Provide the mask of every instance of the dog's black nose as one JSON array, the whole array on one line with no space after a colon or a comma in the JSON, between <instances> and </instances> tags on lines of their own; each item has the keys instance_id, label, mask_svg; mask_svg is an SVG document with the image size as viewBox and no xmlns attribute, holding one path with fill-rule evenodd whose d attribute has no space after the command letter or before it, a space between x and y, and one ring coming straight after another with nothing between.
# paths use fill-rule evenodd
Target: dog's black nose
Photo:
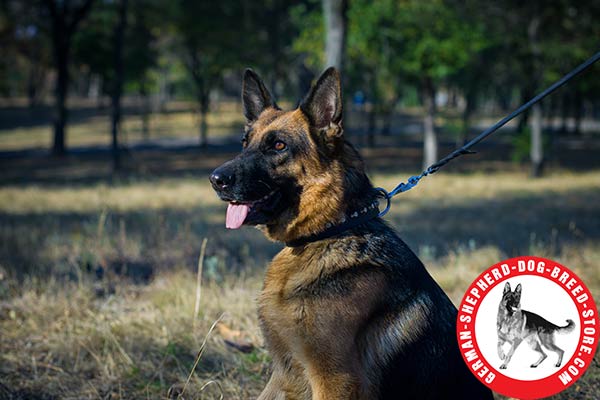
<instances>
[{"instance_id":1,"label":"dog's black nose","mask_svg":"<svg viewBox=\"0 0 600 400\"><path fill-rule=\"evenodd\" d=\"M211 175L209 179L213 187L217 190L221 190L233 185L234 181L234 175L228 171L221 168L217 168Z\"/></svg>"}]
</instances>

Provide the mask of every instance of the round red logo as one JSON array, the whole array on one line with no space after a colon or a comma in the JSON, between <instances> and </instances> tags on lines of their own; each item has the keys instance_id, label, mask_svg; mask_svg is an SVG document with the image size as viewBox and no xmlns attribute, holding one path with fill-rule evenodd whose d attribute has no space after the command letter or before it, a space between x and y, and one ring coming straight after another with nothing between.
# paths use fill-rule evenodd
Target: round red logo
<instances>
[{"instance_id":1,"label":"round red logo","mask_svg":"<svg viewBox=\"0 0 600 400\"><path fill-rule=\"evenodd\" d=\"M565 266L544 258L524 256L506 260L494 265L478 276L468 289L460 305L457 320L457 338L461 353L470 370L478 379L492 390L504 395L521 399L537 399L550 396L564 390L582 376L592 362L598 343L600 327L597 310L592 295L580 278Z\"/></svg>"}]
</instances>

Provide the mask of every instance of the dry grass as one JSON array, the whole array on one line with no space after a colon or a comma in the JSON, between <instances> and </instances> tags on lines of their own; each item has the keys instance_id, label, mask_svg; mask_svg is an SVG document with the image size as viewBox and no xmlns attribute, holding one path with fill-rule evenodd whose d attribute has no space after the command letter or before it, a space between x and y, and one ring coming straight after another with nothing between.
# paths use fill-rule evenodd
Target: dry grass
<instances>
[{"instance_id":1,"label":"dry grass","mask_svg":"<svg viewBox=\"0 0 600 400\"><path fill-rule=\"evenodd\" d=\"M10 301L3 311L1 346L2 350L0 375L4 384L17 388L25 398L49 397L72 398L165 398L169 387L184 383L211 323L225 312L225 322L243 329L255 338L259 334L252 301L259 287L258 279L238 280L230 276L226 285L205 284L200 313L195 330L193 320L195 283L191 271L179 270L162 273L148 286L117 285L115 293L108 297L97 297L91 284L27 281L21 289L21 294ZM188 398L197 398L199 388L212 379L219 382L227 398L254 398L257 394L268 368L268 356L260 348L249 354L236 354L227 349L223 342L213 333L210 337L190 386L186 391ZM219 390L207 386L205 398L215 398Z\"/></svg>"},{"instance_id":2,"label":"dry grass","mask_svg":"<svg viewBox=\"0 0 600 400\"><path fill-rule=\"evenodd\" d=\"M73 212L78 213L97 213L105 209L115 212L127 212L139 210L156 210L168 208L174 210L188 210L199 205L205 206L215 206L220 203L214 192L206 183L187 178L183 179L160 179L151 181L135 182L122 185L110 185L103 183L91 186L72 187L29 185L25 187L21 186L6 186L0 189L0 210L12 214Z\"/></svg>"},{"instance_id":3,"label":"dry grass","mask_svg":"<svg viewBox=\"0 0 600 400\"><path fill-rule=\"evenodd\" d=\"M121 399L165 398L170 387L184 384L211 325L224 312L227 324L260 343L254 300L260 288L263 265L279 249L250 228L234 232L223 230L224 208L205 182L189 178L164 178L115 184L95 183L73 187L56 185L22 184L0 187L0 397L7 387L18 399L66 398ZM520 172L464 175L444 173L425 179L420 188L397 197L388 219L422 259L456 304L469 283L480 271L503 258L524 254L553 257L576 271L600 300L600 224L600 170L581 174L559 171L539 180L530 180ZM230 349L215 332L211 334L184 398L219 399L222 390L225 399L255 399L268 376L269 357L260 347L246 355ZM594 398L600 391L600 364L596 364L569 392L557 398ZM204 267L200 313L194 326L194 310L197 287L195 269L203 237L209 238ZM374 183L390 189L403 174L375 175ZM139 268L151 270L151 277L136 275ZM101 280L94 276L99 267L105 273Z\"/></svg>"}]
</instances>

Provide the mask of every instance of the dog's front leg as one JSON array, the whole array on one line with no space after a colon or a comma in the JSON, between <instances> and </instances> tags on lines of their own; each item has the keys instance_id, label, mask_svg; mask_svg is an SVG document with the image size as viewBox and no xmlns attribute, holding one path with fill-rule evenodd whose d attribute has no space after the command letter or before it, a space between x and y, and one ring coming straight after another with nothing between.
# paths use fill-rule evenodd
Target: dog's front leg
<instances>
[{"instance_id":1,"label":"dog's front leg","mask_svg":"<svg viewBox=\"0 0 600 400\"><path fill-rule=\"evenodd\" d=\"M285 393L283 390L283 382L280 375L275 371L274 371L265 387L258 398L258 400L285 400Z\"/></svg>"},{"instance_id":2,"label":"dog's front leg","mask_svg":"<svg viewBox=\"0 0 600 400\"><path fill-rule=\"evenodd\" d=\"M350 372L337 372L333 370L324 370L316 370L309 371L309 379L312 392L312 400L358 400L362 398L360 394L360 387L356 378Z\"/></svg>"},{"instance_id":3,"label":"dog's front leg","mask_svg":"<svg viewBox=\"0 0 600 400\"><path fill-rule=\"evenodd\" d=\"M520 339L514 339L512 343L511 342L511 347L509 351L506 355L503 363L500 367L500 369L506 369L507 365L510 361L515 351L520 344L522 340Z\"/></svg>"},{"instance_id":4,"label":"dog's front leg","mask_svg":"<svg viewBox=\"0 0 600 400\"><path fill-rule=\"evenodd\" d=\"M300 368L296 366L291 366L287 368L275 366L270 379L258 398L258 400L311 400L310 387Z\"/></svg>"},{"instance_id":5,"label":"dog's front leg","mask_svg":"<svg viewBox=\"0 0 600 400\"><path fill-rule=\"evenodd\" d=\"M503 337L499 336L498 340L497 349L498 355L500 359L500 360L504 360L506 355L505 354L503 349L503 345L506 343L506 339Z\"/></svg>"},{"instance_id":6,"label":"dog's front leg","mask_svg":"<svg viewBox=\"0 0 600 400\"><path fill-rule=\"evenodd\" d=\"M335 376L325 377L318 380L311 380L311 386L313 394L312 396L312 400L359 400L359 395L358 386L352 380L345 376Z\"/></svg>"}]
</instances>

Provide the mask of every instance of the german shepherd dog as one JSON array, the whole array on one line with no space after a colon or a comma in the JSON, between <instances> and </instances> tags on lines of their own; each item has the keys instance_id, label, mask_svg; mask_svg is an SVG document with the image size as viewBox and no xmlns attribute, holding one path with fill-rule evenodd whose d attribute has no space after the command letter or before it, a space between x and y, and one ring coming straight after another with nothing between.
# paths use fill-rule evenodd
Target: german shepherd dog
<instances>
[{"instance_id":1,"label":"german shepherd dog","mask_svg":"<svg viewBox=\"0 0 600 400\"><path fill-rule=\"evenodd\" d=\"M348 399L492 399L491 392L476 380L462 360L457 343L455 329L457 310L411 250L377 215L377 192L365 173L361 156L345 139L342 127L342 100L339 73L332 67L323 73L297 108L292 111L283 111L276 104L260 78L251 70L245 70L242 93L243 107L246 122L241 154L217 168L209 178L219 197L228 203L226 226L233 230L245 225L258 226L269 239L287 244L268 266L259 304L259 319L266 345L272 357L272 374L259 400L304 399L325 400ZM374 208L373 217L333 234L323 235L332 226L342 227L353 218L371 214Z\"/></svg>"},{"instance_id":2,"label":"german shepherd dog","mask_svg":"<svg viewBox=\"0 0 600 400\"><path fill-rule=\"evenodd\" d=\"M540 358L529 367L536 368L547 358L547 354L543 351L542 346L556 353L559 357L554 367L560 367L565 352L554 343L554 333L559 332L567 333L574 330L576 324L570 319L566 320L567 326L561 327L556 325L536 314L522 309L520 304L522 289L521 283L517 285L514 291L512 291L508 281L504 287L502 299L499 305L497 322L498 344L498 354L503 363L500 368L505 370L517 348L524 339L531 348L540 354ZM510 348L507 354L504 353L503 346L506 342L510 343Z\"/></svg>"}]
</instances>

